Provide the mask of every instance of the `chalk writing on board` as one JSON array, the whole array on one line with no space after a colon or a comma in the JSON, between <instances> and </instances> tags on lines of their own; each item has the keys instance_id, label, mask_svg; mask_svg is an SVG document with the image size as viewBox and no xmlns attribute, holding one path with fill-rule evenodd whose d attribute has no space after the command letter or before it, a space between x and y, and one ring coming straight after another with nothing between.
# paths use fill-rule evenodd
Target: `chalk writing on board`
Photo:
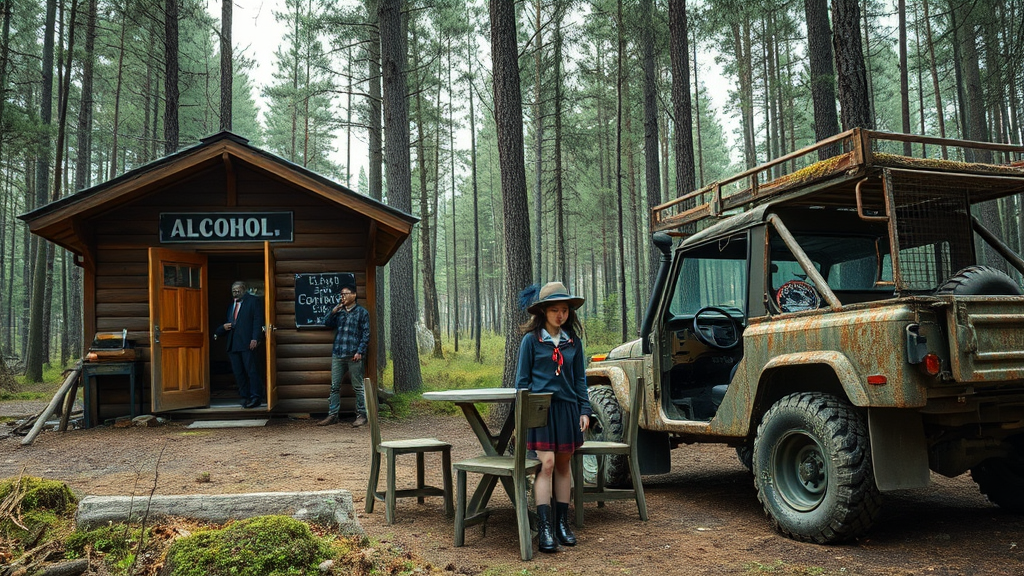
<instances>
[{"instance_id":1,"label":"chalk writing on board","mask_svg":"<svg viewBox=\"0 0 1024 576\"><path fill-rule=\"evenodd\" d=\"M296 273L295 278L295 321L297 327L309 327L322 326L324 320L331 310L340 300L339 290L343 282L355 283L354 273Z\"/></svg>"}]
</instances>

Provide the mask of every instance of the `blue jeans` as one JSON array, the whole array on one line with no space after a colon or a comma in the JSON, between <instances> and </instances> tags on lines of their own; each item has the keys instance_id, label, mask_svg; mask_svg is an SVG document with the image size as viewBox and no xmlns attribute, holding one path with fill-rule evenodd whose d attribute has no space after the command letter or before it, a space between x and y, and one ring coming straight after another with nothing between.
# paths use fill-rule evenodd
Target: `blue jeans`
<instances>
[{"instance_id":1,"label":"blue jeans","mask_svg":"<svg viewBox=\"0 0 1024 576\"><path fill-rule=\"evenodd\" d=\"M331 370L331 390L329 400L329 414L338 415L340 408L340 390L342 381L347 371L350 376L350 380L356 396L356 414L366 415L363 380L364 376L363 360L356 361L351 358L342 358L332 357Z\"/></svg>"}]
</instances>

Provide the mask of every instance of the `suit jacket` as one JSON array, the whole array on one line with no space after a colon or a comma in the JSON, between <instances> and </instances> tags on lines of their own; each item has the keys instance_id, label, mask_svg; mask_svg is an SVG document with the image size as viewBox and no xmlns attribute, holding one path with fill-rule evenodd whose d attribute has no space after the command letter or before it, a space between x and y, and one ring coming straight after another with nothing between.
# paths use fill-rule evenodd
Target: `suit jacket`
<instances>
[{"instance_id":1,"label":"suit jacket","mask_svg":"<svg viewBox=\"0 0 1024 576\"><path fill-rule=\"evenodd\" d=\"M258 298L247 293L242 296L241 303L237 317L234 317L234 299L229 305L225 322L232 323L232 328L229 332L224 329L223 323L218 326L214 333L219 337L225 337L227 350L230 352L247 351L252 340L260 341L263 335L264 313L262 301Z\"/></svg>"}]
</instances>

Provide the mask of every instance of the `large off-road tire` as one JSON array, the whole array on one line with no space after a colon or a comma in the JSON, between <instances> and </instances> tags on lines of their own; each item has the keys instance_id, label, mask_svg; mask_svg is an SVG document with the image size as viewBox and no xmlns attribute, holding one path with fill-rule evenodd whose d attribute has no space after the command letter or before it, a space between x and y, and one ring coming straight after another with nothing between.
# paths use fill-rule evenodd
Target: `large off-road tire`
<instances>
[{"instance_id":1,"label":"large off-road tire","mask_svg":"<svg viewBox=\"0 0 1024 576\"><path fill-rule=\"evenodd\" d=\"M621 442L623 438L623 415L613 389L609 386L602 385L589 387L589 397L594 420L585 435L586 440ZM628 459L621 455L605 455L605 485L611 487L622 487L631 485ZM583 456L584 481L589 484L597 484L598 456Z\"/></svg>"},{"instance_id":2,"label":"large off-road tire","mask_svg":"<svg viewBox=\"0 0 1024 576\"><path fill-rule=\"evenodd\" d=\"M949 294L964 295L1020 295L1024 293L1019 285L1009 276L1001 271L991 267L974 265L964 268L951 277L938 288L935 293L939 295Z\"/></svg>"},{"instance_id":3,"label":"large off-road tire","mask_svg":"<svg viewBox=\"0 0 1024 576\"><path fill-rule=\"evenodd\" d=\"M780 532L796 540L824 543L844 541L864 534L872 525L879 513L881 496L875 484L870 454L869 438L863 418L849 403L829 394L809 392L789 395L776 402L763 417L754 443L753 466L758 498L773 526Z\"/></svg>"},{"instance_id":4,"label":"large off-road tire","mask_svg":"<svg viewBox=\"0 0 1024 576\"><path fill-rule=\"evenodd\" d=\"M745 444L735 448L738 460L747 469L748 473L753 471L753 446L750 444Z\"/></svg>"},{"instance_id":5,"label":"large off-road tire","mask_svg":"<svg viewBox=\"0 0 1024 576\"><path fill-rule=\"evenodd\" d=\"M1018 454L1012 457L996 458L990 458L971 468L971 476L978 485L981 492L994 504L1008 511L1016 513L1024 513L1024 452L1018 449Z\"/></svg>"}]
</instances>

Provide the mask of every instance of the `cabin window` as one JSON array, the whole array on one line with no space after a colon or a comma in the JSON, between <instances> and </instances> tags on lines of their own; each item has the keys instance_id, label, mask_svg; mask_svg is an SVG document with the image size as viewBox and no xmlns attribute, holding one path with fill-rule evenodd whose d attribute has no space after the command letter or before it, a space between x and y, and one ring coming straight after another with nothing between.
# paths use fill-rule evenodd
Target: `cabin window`
<instances>
[{"instance_id":1,"label":"cabin window","mask_svg":"<svg viewBox=\"0 0 1024 576\"><path fill-rule=\"evenodd\" d=\"M170 287L200 289L201 287L201 267L185 265L164 264L163 281L164 286Z\"/></svg>"}]
</instances>

